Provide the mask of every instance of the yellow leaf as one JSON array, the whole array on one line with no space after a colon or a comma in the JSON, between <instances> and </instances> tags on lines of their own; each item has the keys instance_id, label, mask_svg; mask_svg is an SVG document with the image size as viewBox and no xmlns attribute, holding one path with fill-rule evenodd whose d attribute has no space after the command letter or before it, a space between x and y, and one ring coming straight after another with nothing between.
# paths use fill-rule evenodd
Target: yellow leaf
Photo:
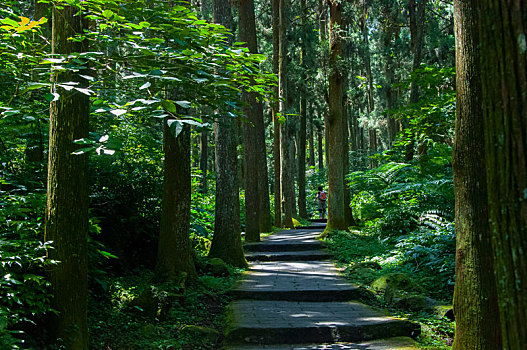
<instances>
[{"instance_id":1,"label":"yellow leaf","mask_svg":"<svg viewBox=\"0 0 527 350\"><path fill-rule=\"evenodd\" d=\"M26 17L20 16L19 16L21 20L20 22L19 22L21 26L26 26L29 22L30 24L30 19Z\"/></svg>"}]
</instances>

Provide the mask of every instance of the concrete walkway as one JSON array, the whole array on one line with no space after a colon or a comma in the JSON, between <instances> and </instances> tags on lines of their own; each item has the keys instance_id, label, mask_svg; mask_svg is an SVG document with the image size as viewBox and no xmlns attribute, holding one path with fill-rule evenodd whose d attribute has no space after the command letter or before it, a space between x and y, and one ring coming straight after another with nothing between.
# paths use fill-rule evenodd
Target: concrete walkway
<instances>
[{"instance_id":1,"label":"concrete walkway","mask_svg":"<svg viewBox=\"0 0 527 350\"><path fill-rule=\"evenodd\" d=\"M224 349L233 350L274 349L279 350L294 349L298 350L311 349L374 349L378 350L399 349L416 349L413 340L407 337L416 337L420 332L420 326L411 322L390 317L356 301L372 298L371 293L348 282L339 275L323 246L316 238L324 228L323 224L314 224L312 227L278 232L266 238L263 242L246 244L247 258L252 261L250 269L231 292L236 300L229 305L227 317L229 323L227 329Z\"/></svg>"}]
</instances>

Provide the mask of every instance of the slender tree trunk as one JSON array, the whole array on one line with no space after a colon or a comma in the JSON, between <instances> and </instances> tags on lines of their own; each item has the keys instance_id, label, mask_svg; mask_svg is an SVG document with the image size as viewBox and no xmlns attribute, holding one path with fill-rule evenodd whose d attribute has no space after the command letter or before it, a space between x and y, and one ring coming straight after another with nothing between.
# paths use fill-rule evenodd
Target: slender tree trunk
<instances>
[{"instance_id":1,"label":"slender tree trunk","mask_svg":"<svg viewBox=\"0 0 527 350\"><path fill-rule=\"evenodd\" d=\"M527 20L527 6L523 0L514 0L502 2L481 0L473 3L477 8L480 20L479 27L480 38L482 93L482 102L484 121L488 198L490 213L490 230L492 234L492 242L502 333L503 349L527 349L527 270L525 266L527 259L527 58L526 26Z\"/></svg>"},{"instance_id":2,"label":"slender tree trunk","mask_svg":"<svg viewBox=\"0 0 527 350\"><path fill-rule=\"evenodd\" d=\"M319 31L320 35L319 40L322 42L326 40L327 40L327 8L326 1L324 0L319 0L319 7L318 11L319 21Z\"/></svg>"},{"instance_id":3,"label":"slender tree trunk","mask_svg":"<svg viewBox=\"0 0 527 350\"><path fill-rule=\"evenodd\" d=\"M299 189L298 200L299 216L307 219L306 192L306 174L305 170L306 164L306 141L307 117L306 88L301 88L300 105L300 125L298 141L298 191ZM306 72L307 68L305 63L307 53L306 42L306 25L305 18L307 17L306 0L301 0L301 16L302 20L301 51L302 85L307 84L307 76Z\"/></svg>"},{"instance_id":4,"label":"slender tree trunk","mask_svg":"<svg viewBox=\"0 0 527 350\"><path fill-rule=\"evenodd\" d=\"M258 147L262 145L258 142L260 130L256 127L263 127L263 110L257 101L254 93L243 92L243 99L247 105L245 108L245 114L248 121L243 124L245 167L245 199L246 239L249 241L260 241L260 220L259 175L259 171L258 162L262 161L259 157ZM254 12L254 0L239 0L239 33L240 41L245 42L251 53L256 53L257 49L256 34Z\"/></svg>"},{"instance_id":5,"label":"slender tree trunk","mask_svg":"<svg viewBox=\"0 0 527 350\"><path fill-rule=\"evenodd\" d=\"M208 191L208 183L207 179L208 169L208 130L202 130L200 138L200 164L201 176L200 189L201 193L206 194Z\"/></svg>"},{"instance_id":6,"label":"slender tree trunk","mask_svg":"<svg viewBox=\"0 0 527 350\"><path fill-rule=\"evenodd\" d=\"M89 97L75 90L67 91L55 85L53 92L60 93L60 98L50 104L50 116L46 218L45 223L45 241L53 241L53 248L48 251L49 258L60 262L50 271L51 293L53 297L51 307L59 313L51 316L48 325L50 334L57 339L61 339L68 349L88 349L87 306L87 245L88 223L88 154L76 155L72 154L78 147L73 141L88 137ZM75 42L67 39L81 33L86 26L82 17L78 16L79 8L66 6L62 8L53 7L52 42L52 54L62 54L81 53L87 51L86 42ZM78 87L85 87L85 80L80 78L77 74L70 71L57 72L52 75L53 84L75 81L79 83Z\"/></svg>"},{"instance_id":7,"label":"slender tree trunk","mask_svg":"<svg viewBox=\"0 0 527 350\"><path fill-rule=\"evenodd\" d=\"M328 220L325 232L336 229L341 230L347 229L345 218L344 189L343 183L344 175L344 168L343 139L344 133L342 129L345 126L343 118L342 102L343 90L342 84L343 80L341 69L339 65L340 58L342 51L341 35L339 31L342 27L342 4L337 1L330 1L330 48L331 52L329 64L330 71L329 80L329 112L327 120L329 143L329 149L330 155L329 159L328 174L329 189L328 194Z\"/></svg>"},{"instance_id":8,"label":"slender tree trunk","mask_svg":"<svg viewBox=\"0 0 527 350\"><path fill-rule=\"evenodd\" d=\"M248 176L254 176L258 182L258 210L259 226L260 232L270 232L272 229L269 196L269 177L267 169L267 154L265 144L265 129L262 103L258 102L254 93L249 95L250 113L249 121L253 123L254 127L251 133L253 136L251 148L255 148L256 173L252 174L248 172ZM256 26L254 10L254 0L240 0L239 4L240 8L239 19L240 17L240 40L246 42L250 52L255 54L258 53L258 47L256 33Z\"/></svg>"},{"instance_id":9,"label":"slender tree trunk","mask_svg":"<svg viewBox=\"0 0 527 350\"><path fill-rule=\"evenodd\" d=\"M324 169L323 158L323 153L324 155L323 148L323 140L322 125L318 125L317 129L318 147L318 166L320 171L322 171Z\"/></svg>"},{"instance_id":10,"label":"slender tree trunk","mask_svg":"<svg viewBox=\"0 0 527 350\"><path fill-rule=\"evenodd\" d=\"M313 112L309 113L308 121L309 121L308 126L308 130L309 152L309 159L308 163L309 167L314 167L316 162L315 157L315 150L316 146L315 144L314 127Z\"/></svg>"},{"instance_id":11,"label":"slender tree trunk","mask_svg":"<svg viewBox=\"0 0 527 350\"><path fill-rule=\"evenodd\" d=\"M370 130L369 128L369 141L370 155L375 155L373 154L377 152L377 134L375 129L371 128ZM370 159L370 168L374 169L377 165L377 163L374 159Z\"/></svg>"},{"instance_id":12,"label":"slender tree trunk","mask_svg":"<svg viewBox=\"0 0 527 350\"><path fill-rule=\"evenodd\" d=\"M292 220L294 200L291 196L293 183L292 178L292 166L290 154L290 121L287 121L280 125L280 138L281 182L282 225L283 227L292 228L294 227ZM287 112L287 59L287 34L288 24L286 0L280 0L279 5L279 68L279 96L280 100L279 107L281 115L285 116Z\"/></svg>"},{"instance_id":13,"label":"slender tree trunk","mask_svg":"<svg viewBox=\"0 0 527 350\"><path fill-rule=\"evenodd\" d=\"M347 103L343 102L343 114L344 112L343 121L343 126L342 131L344 135L343 136L344 170L343 174L344 202L344 211L346 227L354 225L354 220L352 211L350 206L351 200L351 194L350 189L347 183L347 176L350 169L350 159L349 155L350 147L348 128L348 118L346 104ZM346 101L345 97L342 101Z\"/></svg>"},{"instance_id":14,"label":"slender tree trunk","mask_svg":"<svg viewBox=\"0 0 527 350\"><path fill-rule=\"evenodd\" d=\"M182 132L175 139L165 119L163 129L165 162L164 160L163 200L156 270L157 279L164 282L172 280L182 273L186 274L188 279L195 279L197 275L194 263L193 252L189 238L191 201L191 187L190 130L189 126L184 126Z\"/></svg>"},{"instance_id":15,"label":"slender tree trunk","mask_svg":"<svg viewBox=\"0 0 527 350\"><path fill-rule=\"evenodd\" d=\"M239 190L237 174L237 128L236 121L232 118L224 117L216 119L215 126L216 160L216 202L214 235L210 249L209 256L221 258L227 263L240 267L246 267L247 263L245 259L241 241ZM232 18L230 0L213 0L213 15L215 23L223 24L228 29L232 28Z\"/></svg>"},{"instance_id":16,"label":"slender tree trunk","mask_svg":"<svg viewBox=\"0 0 527 350\"><path fill-rule=\"evenodd\" d=\"M409 0L410 29L411 35L411 48L413 55L413 66L412 68L414 71L420 67L422 59L422 54L424 37L425 12L427 1L429 0ZM413 159L415 151L415 144L414 135L411 135L411 140L407 145L405 152L405 160L410 161ZM419 100L419 87L415 81L412 81L410 95L410 104L416 104ZM405 127L409 127L409 121L405 120Z\"/></svg>"},{"instance_id":17,"label":"slender tree trunk","mask_svg":"<svg viewBox=\"0 0 527 350\"><path fill-rule=\"evenodd\" d=\"M397 133L397 122L389 112L391 110L395 107L395 95L392 87L394 84L395 67L394 62L394 53L392 41L392 38L397 29L396 25L397 25L395 17L393 18L392 2L386 2L383 11L384 23L382 36L383 40L384 62L384 72L386 83L385 92L387 116L389 148L392 148L393 144L395 141Z\"/></svg>"},{"instance_id":18,"label":"slender tree trunk","mask_svg":"<svg viewBox=\"0 0 527 350\"><path fill-rule=\"evenodd\" d=\"M324 111L324 141L325 161L326 167L330 168L329 167L330 161L330 155L329 128L328 113Z\"/></svg>"},{"instance_id":19,"label":"slender tree trunk","mask_svg":"<svg viewBox=\"0 0 527 350\"><path fill-rule=\"evenodd\" d=\"M281 167L280 124L278 119L279 105L276 101L272 103L273 125L273 133L274 137L273 142L273 153L274 175L274 224L277 228L282 226L281 193ZM279 41L280 35L280 0L272 0L272 8L273 14L272 18L273 34L273 73L277 75L279 74L279 53L280 45ZM279 88L277 85L274 89L275 96L279 97Z\"/></svg>"},{"instance_id":20,"label":"slender tree trunk","mask_svg":"<svg viewBox=\"0 0 527 350\"><path fill-rule=\"evenodd\" d=\"M453 156L454 181L456 201L456 279L454 295L454 309L456 321L456 332L453 350L476 350L502 349L501 344L496 288L493 273L493 264L490 227L489 227L485 168L484 131L481 103L481 88L478 35L478 23L473 4L479 0L462 0L455 2L456 25L457 89L456 135Z\"/></svg>"}]
</instances>

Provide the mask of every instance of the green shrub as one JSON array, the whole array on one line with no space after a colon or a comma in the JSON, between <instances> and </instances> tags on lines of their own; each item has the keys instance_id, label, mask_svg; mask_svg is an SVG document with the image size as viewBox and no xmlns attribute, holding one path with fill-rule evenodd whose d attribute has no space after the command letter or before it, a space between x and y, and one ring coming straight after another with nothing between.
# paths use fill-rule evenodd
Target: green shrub
<instances>
[{"instance_id":1,"label":"green shrub","mask_svg":"<svg viewBox=\"0 0 527 350\"><path fill-rule=\"evenodd\" d=\"M20 345L27 336L22 331L28 323L34 323L40 317L50 310L50 304L49 283L44 276L46 270L54 263L46 258L46 251L51 245L43 243L43 221L42 216L44 209L45 195L41 193L21 194L12 194L0 192L0 241L0 273L2 277L0 281L0 295L4 296L0 300L0 348L12 348Z\"/></svg>"}]
</instances>

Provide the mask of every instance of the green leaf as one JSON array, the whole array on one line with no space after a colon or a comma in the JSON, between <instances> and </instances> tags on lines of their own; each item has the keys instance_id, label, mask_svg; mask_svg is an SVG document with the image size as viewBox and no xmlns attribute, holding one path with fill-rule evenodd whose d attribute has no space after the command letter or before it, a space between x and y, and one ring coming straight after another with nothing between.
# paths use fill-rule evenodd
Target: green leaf
<instances>
[{"instance_id":1,"label":"green leaf","mask_svg":"<svg viewBox=\"0 0 527 350\"><path fill-rule=\"evenodd\" d=\"M35 90L45 87L48 87L52 84L46 83L29 83L27 88L24 90L28 91Z\"/></svg>"},{"instance_id":2,"label":"green leaf","mask_svg":"<svg viewBox=\"0 0 527 350\"><path fill-rule=\"evenodd\" d=\"M144 83L140 88L139 86L139 90L141 90L149 88L151 85L151 83L149 82Z\"/></svg>"},{"instance_id":3,"label":"green leaf","mask_svg":"<svg viewBox=\"0 0 527 350\"><path fill-rule=\"evenodd\" d=\"M191 102L187 101L176 101L174 102L183 108L191 108Z\"/></svg>"},{"instance_id":4,"label":"green leaf","mask_svg":"<svg viewBox=\"0 0 527 350\"><path fill-rule=\"evenodd\" d=\"M71 153L74 155L80 155L85 154L91 152L95 150L95 147L87 147L78 150L74 152Z\"/></svg>"},{"instance_id":5,"label":"green leaf","mask_svg":"<svg viewBox=\"0 0 527 350\"><path fill-rule=\"evenodd\" d=\"M174 137L175 138L177 138L181 132L183 128L183 124L181 120L178 120L172 119L167 121L170 131Z\"/></svg>"},{"instance_id":6,"label":"green leaf","mask_svg":"<svg viewBox=\"0 0 527 350\"><path fill-rule=\"evenodd\" d=\"M120 116L128 112L126 111L128 110L120 109L114 109L109 112L116 116Z\"/></svg>"},{"instance_id":7,"label":"green leaf","mask_svg":"<svg viewBox=\"0 0 527 350\"><path fill-rule=\"evenodd\" d=\"M95 93L92 90L83 88L79 88L75 87L74 89L88 96L90 96Z\"/></svg>"},{"instance_id":8,"label":"green leaf","mask_svg":"<svg viewBox=\"0 0 527 350\"><path fill-rule=\"evenodd\" d=\"M75 140L74 139L74 144L83 145L91 145L95 144L95 141L89 139L83 138Z\"/></svg>"},{"instance_id":9,"label":"green leaf","mask_svg":"<svg viewBox=\"0 0 527 350\"><path fill-rule=\"evenodd\" d=\"M176 114L178 113L177 108L173 102L168 100L163 100L161 104L162 104L163 108L167 111L171 113Z\"/></svg>"},{"instance_id":10,"label":"green leaf","mask_svg":"<svg viewBox=\"0 0 527 350\"><path fill-rule=\"evenodd\" d=\"M59 100L60 96L58 93L47 93L44 97L47 102L53 102Z\"/></svg>"},{"instance_id":11,"label":"green leaf","mask_svg":"<svg viewBox=\"0 0 527 350\"><path fill-rule=\"evenodd\" d=\"M102 12L103 17L104 17L108 19L112 17L113 15L114 17L114 12L110 10L106 10Z\"/></svg>"}]
</instances>

